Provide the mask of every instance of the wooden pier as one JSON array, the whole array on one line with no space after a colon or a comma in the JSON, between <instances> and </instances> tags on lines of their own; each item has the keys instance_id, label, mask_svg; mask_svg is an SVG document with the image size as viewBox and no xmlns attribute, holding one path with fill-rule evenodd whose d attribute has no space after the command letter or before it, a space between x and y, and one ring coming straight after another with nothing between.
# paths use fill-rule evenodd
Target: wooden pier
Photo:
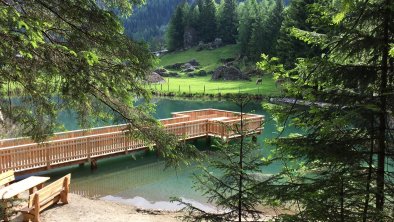
<instances>
[{"instance_id":1,"label":"wooden pier","mask_svg":"<svg viewBox=\"0 0 394 222\"><path fill-rule=\"evenodd\" d=\"M57 133L46 141L42 143L37 143L28 138L16 138L0 140L0 173L9 170L13 170L19 175L61 167L69 165L85 163L94 160L128 153L130 152L147 148L147 143L141 140L131 138L128 134L126 124L117 125L80 130ZM240 113L214 109L203 109L184 112L178 112L172 113L172 118L164 119L160 120L167 132L177 135L182 140L188 140L205 137L218 137L224 139L230 139L239 136L236 132L235 127L240 121ZM264 119L264 116L253 114L243 114L244 128L251 133L261 133Z\"/></svg>"}]
</instances>

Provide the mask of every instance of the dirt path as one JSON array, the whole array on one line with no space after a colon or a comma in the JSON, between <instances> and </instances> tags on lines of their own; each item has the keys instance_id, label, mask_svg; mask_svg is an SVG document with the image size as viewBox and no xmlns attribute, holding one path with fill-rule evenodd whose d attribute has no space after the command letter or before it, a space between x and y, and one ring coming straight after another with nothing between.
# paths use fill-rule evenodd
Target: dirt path
<instances>
[{"instance_id":1,"label":"dirt path","mask_svg":"<svg viewBox=\"0 0 394 222\"><path fill-rule=\"evenodd\" d=\"M70 203L66 205L58 205L50 208L41 213L42 222L126 222L130 221L137 222L169 222L182 221L176 218L176 217L181 215L181 213L171 212L141 211L132 206L117 203L109 201L88 199L75 194L70 194ZM17 222L22 221L21 214L17 217L11 221Z\"/></svg>"}]
</instances>

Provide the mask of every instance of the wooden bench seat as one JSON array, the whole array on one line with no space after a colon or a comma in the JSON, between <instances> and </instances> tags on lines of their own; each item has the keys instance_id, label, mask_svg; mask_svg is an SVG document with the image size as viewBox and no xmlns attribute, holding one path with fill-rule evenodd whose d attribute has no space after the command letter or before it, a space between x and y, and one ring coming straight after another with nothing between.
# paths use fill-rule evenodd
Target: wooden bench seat
<instances>
[{"instance_id":1,"label":"wooden bench seat","mask_svg":"<svg viewBox=\"0 0 394 222\"><path fill-rule=\"evenodd\" d=\"M44 210L50 206L56 204L60 201L64 204L68 204L68 197L71 174L65 176L48 185L34 193L29 196L28 202L28 206L20 210L23 215L23 221L27 221L40 222L40 215L39 217L40 212Z\"/></svg>"},{"instance_id":2,"label":"wooden bench seat","mask_svg":"<svg viewBox=\"0 0 394 222\"><path fill-rule=\"evenodd\" d=\"M0 187L9 185L9 183L15 180L15 178L14 171L11 170L4 173L1 173L0 176Z\"/></svg>"}]
</instances>

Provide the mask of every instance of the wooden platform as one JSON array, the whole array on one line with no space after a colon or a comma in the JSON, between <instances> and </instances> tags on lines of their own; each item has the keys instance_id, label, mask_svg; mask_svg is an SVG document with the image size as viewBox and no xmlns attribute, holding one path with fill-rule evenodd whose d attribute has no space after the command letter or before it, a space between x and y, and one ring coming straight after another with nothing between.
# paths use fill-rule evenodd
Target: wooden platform
<instances>
[{"instance_id":1,"label":"wooden platform","mask_svg":"<svg viewBox=\"0 0 394 222\"><path fill-rule=\"evenodd\" d=\"M57 133L48 140L40 144L36 143L29 138L17 138L0 140L0 172L4 172L8 170L14 170L17 175L25 174L69 165L83 163L95 159L99 159L121 154L127 154L128 152L147 148L147 144L143 141L127 137L126 124L95 128ZM172 118L164 119L160 120L167 131L187 140L210 136L228 139L240 136L235 133L234 126L240 122L240 113L214 109L203 109L184 112L180 112L172 113ZM264 116L253 114L244 114L245 128L252 133L261 133Z\"/></svg>"}]
</instances>

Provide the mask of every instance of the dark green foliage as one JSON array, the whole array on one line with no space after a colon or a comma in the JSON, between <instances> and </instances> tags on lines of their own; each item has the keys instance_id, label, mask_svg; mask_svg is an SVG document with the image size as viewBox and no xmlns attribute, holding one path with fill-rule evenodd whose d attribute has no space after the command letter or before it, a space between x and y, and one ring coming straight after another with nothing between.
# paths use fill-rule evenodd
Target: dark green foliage
<instances>
[{"instance_id":1,"label":"dark green foliage","mask_svg":"<svg viewBox=\"0 0 394 222\"><path fill-rule=\"evenodd\" d=\"M238 33L237 29L238 23L238 17L236 9L237 9L237 2L234 0L224 0L224 3L221 10L219 15L219 19L218 30L219 36L222 40L224 44L235 44L236 42L237 37Z\"/></svg>"},{"instance_id":2,"label":"dark green foliage","mask_svg":"<svg viewBox=\"0 0 394 222\"><path fill-rule=\"evenodd\" d=\"M184 44L185 21L185 4L181 4L177 6L177 7L174 14L171 19L167 31L167 44L168 50L172 51L183 48Z\"/></svg>"},{"instance_id":3,"label":"dark green foliage","mask_svg":"<svg viewBox=\"0 0 394 222\"><path fill-rule=\"evenodd\" d=\"M310 14L310 11L313 3L318 2L315 0L293 0L289 6L284 13L284 20L282 25L280 31L279 37L277 41L276 53L286 67L293 68L297 58L303 58L312 57L318 55L320 51L318 48L308 44L302 41L291 35L291 29L294 27L302 30L311 31L313 27L311 23L307 21Z\"/></svg>"},{"instance_id":4,"label":"dark green foliage","mask_svg":"<svg viewBox=\"0 0 394 222\"><path fill-rule=\"evenodd\" d=\"M275 1L275 5L274 7L270 13L266 22L266 25L264 26L263 37L263 41L264 43L262 48L262 52L267 54L274 55L276 54L276 44L279 34L283 19L283 4L282 0L277 0Z\"/></svg>"},{"instance_id":5,"label":"dark green foliage","mask_svg":"<svg viewBox=\"0 0 394 222\"><path fill-rule=\"evenodd\" d=\"M183 0L147 0L146 4L136 7L135 8L133 13L130 17L122 18L125 30L125 34L132 38L136 40L146 41L148 43L151 50L158 50L163 48L165 44L165 32L168 24L172 15L175 11L177 5L183 2Z\"/></svg>"},{"instance_id":6,"label":"dark green foliage","mask_svg":"<svg viewBox=\"0 0 394 222\"><path fill-rule=\"evenodd\" d=\"M310 17L313 30L291 29L292 34L302 41L319 46L326 54L298 61L294 69L287 70L275 59L270 59L265 55L259 66L268 71L277 73L277 78L284 78L288 80L284 91L286 97L309 101L309 106L285 105L266 105L278 121L280 133L283 125L290 122L295 126L303 130L304 135L296 134L288 136L281 136L271 142L278 147L273 157L286 164L277 181L273 180L267 189L261 192L269 203L273 198L283 204L293 204L297 210L294 214L282 216L284 221L393 221L394 196L394 144L392 122L394 106L394 59L389 57L389 46L394 40L394 2L385 0L365 1L350 1L345 0L334 2L320 1L311 8ZM321 30L326 30L326 33L320 33ZM280 187L274 184L281 183Z\"/></svg>"},{"instance_id":7,"label":"dark green foliage","mask_svg":"<svg viewBox=\"0 0 394 222\"><path fill-rule=\"evenodd\" d=\"M201 9L200 7L200 31L199 29L200 39L204 42L212 42L217 36L217 29L216 10L216 6L214 0L203 0L203 4Z\"/></svg>"},{"instance_id":8,"label":"dark green foliage","mask_svg":"<svg viewBox=\"0 0 394 222\"><path fill-rule=\"evenodd\" d=\"M160 152L166 157L178 158L177 138L168 134L160 127L158 122L150 115L152 108L148 102L137 106L133 105L137 97L144 98L149 102L150 94L143 86L144 80L152 67L153 57L145 45L139 44L126 37L123 33L123 28L119 19L113 12L115 8L120 14L125 15L129 14L134 4L139 4L140 0L128 1L112 1L108 0L100 1L100 6L94 1L0 1L0 63L0 108L5 120L21 125L21 136L31 136L37 141L41 141L60 128L57 117L59 112L70 110L76 113L82 127L89 127L95 125L95 121L107 120L112 122L117 119L125 123L133 130L133 135L147 141L151 146L155 143ZM19 93L19 98L10 98L11 89L17 89Z\"/></svg>"},{"instance_id":9,"label":"dark green foliage","mask_svg":"<svg viewBox=\"0 0 394 222\"><path fill-rule=\"evenodd\" d=\"M241 51L243 55L248 57L251 61L257 61L262 53L270 54L275 54L275 46L282 21L282 15L283 5L281 0L273 1L266 1L258 2L255 0L250 0L245 2L245 4L241 5L239 11L240 21L239 28L239 40L241 47Z\"/></svg>"},{"instance_id":10,"label":"dark green foliage","mask_svg":"<svg viewBox=\"0 0 394 222\"><path fill-rule=\"evenodd\" d=\"M266 179L264 174L261 173L261 167L265 164L261 160L261 152L259 144L246 137L249 132L243 127L248 123L241 114L241 122L232 128L242 136L232 141L216 141L215 147L217 150L214 157L210 156L207 163L200 166L201 172L195 176L197 182L196 189L201 190L211 203L215 205L219 209L219 213L210 212L206 212L190 204L182 202L180 199L173 199L186 205L187 215L183 217L184 221L191 221L195 222L206 221L257 221L263 213L256 209L261 202L257 194L260 186L260 183ZM249 99L243 96L235 96L241 107L241 113L246 104Z\"/></svg>"}]
</instances>

